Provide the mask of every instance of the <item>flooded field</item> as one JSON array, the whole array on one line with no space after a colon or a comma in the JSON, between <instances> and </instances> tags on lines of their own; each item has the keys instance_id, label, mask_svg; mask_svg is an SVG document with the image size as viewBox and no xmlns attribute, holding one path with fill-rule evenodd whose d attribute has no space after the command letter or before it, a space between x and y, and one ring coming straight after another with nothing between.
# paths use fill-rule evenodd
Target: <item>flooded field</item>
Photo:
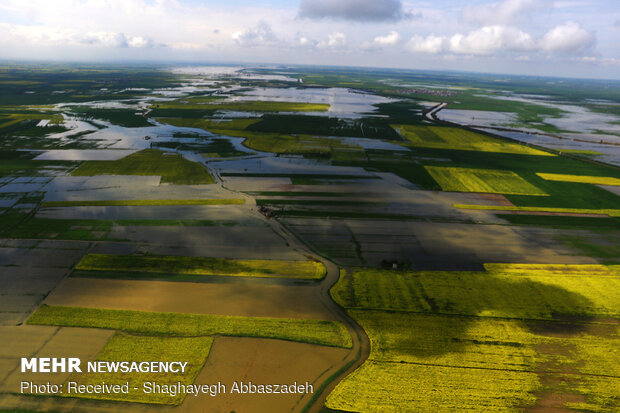
<instances>
[{"instance_id":1,"label":"flooded field","mask_svg":"<svg viewBox=\"0 0 620 413\"><path fill-rule=\"evenodd\" d=\"M582 404L563 404L564 397L582 401L589 411L604 411L618 401L608 390L619 378L612 349L617 347L618 299L620 243L620 155L617 119L607 94L589 100L549 99L539 83L506 85L499 92L492 77L453 78L447 75L357 70L346 72L298 67L191 66L153 69L83 69L85 80L34 72L43 86L18 95L25 102L0 109L0 339L7 344L1 348L0 410L170 412L249 410L303 412L424 410L425 405L493 406L493 410L514 411L542 399L539 382L561 411L580 411ZM130 396L31 397L19 394L17 347L33 358L60 347L85 359L112 359L129 354L151 359L184 357L194 364L191 377L160 376L169 381L302 380L313 386L317 393L277 396L167 397L134 393ZM490 394L482 389L498 370L511 372ZM101 377L64 374L49 379L58 384ZM427 397L412 398L411 388L443 388ZM142 376L110 374L105 381L141 380Z\"/></svg>"}]
</instances>

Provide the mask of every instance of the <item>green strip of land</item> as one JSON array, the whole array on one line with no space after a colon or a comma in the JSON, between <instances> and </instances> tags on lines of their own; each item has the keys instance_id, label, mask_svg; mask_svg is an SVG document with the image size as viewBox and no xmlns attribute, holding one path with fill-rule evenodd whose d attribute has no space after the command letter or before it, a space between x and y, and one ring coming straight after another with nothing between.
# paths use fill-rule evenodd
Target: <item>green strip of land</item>
<instances>
[{"instance_id":1,"label":"green strip of land","mask_svg":"<svg viewBox=\"0 0 620 413\"><path fill-rule=\"evenodd\" d=\"M484 210L501 211L513 211L536 212L559 213L593 214L600 215L607 215L613 217L620 217L620 209L589 209L567 208L542 207L530 206L508 206L486 205L453 204L454 207L460 209Z\"/></svg>"},{"instance_id":2,"label":"green strip of land","mask_svg":"<svg viewBox=\"0 0 620 413\"><path fill-rule=\"evenodd\" d=\"M227 276L238 276L268 278L275 277L309 279L322 279L326 273L326 269L322 263L314 261L253 260L237 260L222 258L174 256L143 256L125 255L87 254L76 267L77 270L96 271L113 271L174 274L212 275Z\"/></svg>"},{"instance_id":3,"label":"green strip of land","mask_svg":"<svg viewBox=\"0 0 620 413\"><path fill-rule=\"evenodd\" d=\"M29 325L43 325L111 329L129 333L158 336L192 337L216 335L257 337L279 339L336 347L351 348L352 342L345 326L335 321L253 317L226 316L205 314L189 314L84 308L42 305L28 320Z\"/></svg>"},{"instance_id":4,"label":"green strip of land","mask_svg":"<svg viewBox=\"0 0 620 413\"><path fill-rule=\"evenodd\" d=\"M221 205L242 204L246 203L244 199L202 199L176 200L170 199L168 200L100 200L88 201L84 200L76 201L51 201L43 202L41 206L44 207L66 207L89 206L155 206L178 205Z\"/></svg>"}]
</instances>

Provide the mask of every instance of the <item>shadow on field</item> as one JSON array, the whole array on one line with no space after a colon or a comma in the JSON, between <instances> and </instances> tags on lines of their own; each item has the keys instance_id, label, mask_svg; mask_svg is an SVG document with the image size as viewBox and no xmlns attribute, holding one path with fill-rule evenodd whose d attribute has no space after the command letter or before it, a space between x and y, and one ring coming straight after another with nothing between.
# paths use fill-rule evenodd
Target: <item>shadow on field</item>
<instances>
[{"instance_id":1,"label":"shadow on field","mask_svg":"<svg viewBox=\"0 0 620 413\"><path fill-rule=\"evenodd\" d=\"M606 335L604 331L597 331L589 322L593 320L592 311L593 303L582 295L557 287L530 280L508 280L486 274L479 282L454 282L435 287L433 293L428 292L417 298L426 303L430 309L422 313L389 313L397 322L381 325L382 335L393 338L389 346L391 351L421 358L432 358L451 353L464 352L471 345L482 345L493 353L512 352L531 344L507 323L515 323L535 335L550 337L571 337L585 332L596 335ZM488 330L475 323L490 321Z\"/></svg>"}]
</instances>

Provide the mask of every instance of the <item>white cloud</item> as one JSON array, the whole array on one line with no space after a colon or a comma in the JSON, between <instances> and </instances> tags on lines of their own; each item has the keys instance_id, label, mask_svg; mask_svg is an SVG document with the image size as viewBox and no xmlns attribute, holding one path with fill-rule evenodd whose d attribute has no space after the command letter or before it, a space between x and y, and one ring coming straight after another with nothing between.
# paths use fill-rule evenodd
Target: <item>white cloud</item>
<instances>
[{"instance_id":1,"label":"white cloud","mask_svg":"<svg viewBox=\"0 0 620 413\"><path fill-rule=\"evenodd\" d=\"M551 8L553 4L548 0L505 0L501 2L493 4L479 4L472 6L466 6L463 11L462 17L465 22L487 26L498 25L511 25L520 21L525 17L533 13L533 12Z\"/></svg>"},{"instance_id":2,"label":"white cloud","mask_svg":"<svg viewBox=\"0 0 620 413\"><path fill-rule=\"evenodd\" d=\"M38 26L20 25L13 25L4 23L0 25L0 31L4 38L12 38L21 42L27 43L39 46L93 46L113 48L148 48L158 46L166 46L162 44L156 45L153 40L145 36L127 36L121 32L115 32L97 31L81 33L75 30L69 29L49 29Z\"/></svg>"},{"instance_id":3,"label":"white cloud","mask_svg":"<svg viewBox=\"0 0 620 413\"><path fill-rule=\"evenodd\" d=\"M400 41L401 37L398 32L394 31L391 31L388 35L375 37L373 41L375 44L383 46L392 46L398 44Z\"/></svg>"},{"instance_id":4,"label":"white cloud","mask_svg":"<svg viewBox=\"0 0 620 413\"><path fill-rule=\"evenodd\" d=\"M271 26L264 21L260 21L257 25L251 28L246 28L240 31L233 33L231 37L238 44L242 46L251 46L264 45L274 43L277 39L271 28Z\"/></svg>"},{"instance_id":5,"label":"white cloud","mask_svg":"<svg viewBox=\"0 0 620 413\"><path fill-rule=\"evenodd\" d=\"M153 41L151 39L140 36L135 36L137 37L132 37L127 40L127 45L130 47L140 48L153 47L154 45Z\"/></svg>"},{"instance_id":6,"label":"white cloud","mask_svg":"<svg viewBox=\"0 0 620 413\"><path fill-rule=\"evenodd\" d=\"M540 40L534 39L530 34L513 27L495 25L483 27L465 34L457 33L448 38L430 35L426 37L416 35L411 38L407 45L408 49L414 52L439 53L447 50L453 54L480 55L487 55L508 52L529 52L536 53L541 52L580 53L590 48L595 42L594 36L576 23L569 22L549 30ZM519 59L523 59L525 55L521 54Z\"/></svg>"},{"instance_id":7,"label":"white cloud","mask_svg":"<svg viewBox=\"0 0 620 413\"><path fill-rule=\"evenodd\" d=\"M82 35L78 34L72 37L78 43L89 45L98 45L106 47L128 47L127 37L122 33L98 32L89 32Z\"/></svg>"},{"instance_id":8,"label":"white cloud","mask_svg":"<svg viewBox=\"0 0 620 413\"><path fill-rule=\"evenodd\" d=\"M450 67L477 70L493 70L487 63L492 60L510 71L517 59L530 59L531 68L540 63L550 68L557 61L557 74L577 72L580 64L589 76L593 71L591 65L605 66L610 77L617 77L615 61L620 58L616 39L620 24L612 7L597 7L598 3L585 0L554 1L548 0L478 0L467 2L396 0L320 0L236 2L201 2L190 0L0 0L0 59L39 58L104 61L112 59L207 60L334 64L343 62L337 52L358 51L366 53L350 53L345 61L350 64L419 67L441 65L439 57L453 61ZM414 25L402 19L415 15L426 16ZM494 59L482 59L477 56L494 56ZM156 48L167 44L166 50Z\"/></svg>"},{"instance_id":9,"label":"white cloud","mask_svg":"<svg viewBox=\"0 0 620 413\"><path fill-rule=\"evenodd\" d=\"M568 22L564 24L557 26L546 33L541 40L540 45L541 49L548 52L573 53L580 53L588 49L594 45L595 41L595 37L575 22Z\"/></svg>"},{"instance_id":10,"label":"white cloud","mask_svg":"<svg viewBox=\"0 0 620 413\"><path fill-rule=\"evenodd\" d=\"M406 46L410 51L422 53L427 53L436 54L442 52L444 49L444 45L446 40L445 37L442 37L431 35L424 37L418 35L414 35L409 41Z\"/></svg>"},{"instance_id":11,"label":"white cloud","mask_svg":"<svg viewBox=\"0 0 620 413\"><path fill-rule=\"evenodd\" d=\"M318 19L329 18L359 21L396 21L411 17L412 15L404 11L401 0L301 0L299 11L299 16L303 18Z\"/></svg>"},{"instance_id":12,"label":"white cloud","mask_svg":"<svg viewBox=\"0 0 620 413\"><path fill-rule=\"evenodd\" d=\"M327 41L323 41L318 43L318 47L322 48L343 49L347 44L347 38L345 34L341 32L336 32L328 35Z\"/></svg>"},{"instance_id":13,"label":"white cloud","mask_svg":"<svg viewBox=\"0 0 620 413\"><path fill-rule=\"evenodd\" d=\"M596 65L611 66L620 66L620 59L614 58L605 58L590 56L585 56L578 59L578 61L579 61Z\"/></svg>"},{"instance_id":14,"label":"white cloud","mask_svg":"<svg viewBox=\"0 0 620 413\"><path fill-rule=\"evenodd\" d=\"M296 41L293 47L297 46L303 49L313 49L317 47L319 43L315 40L305 36L301 35L298 34L297 37Z\"/></svg>"},{"instance_id":15,"label":"white cloud","mask_svg":"<svg viewBox=\"0 0 620 413\"><path fill-rule=\"evenodd\" d=\"M536 46L534 41L530 35L518 29L504 26L487 26L471 32L466 35L460 34L453 35L449 40L449 47L451 52L459 54L466 54L481 55L490 54L501 50L514 51L527 51L534 50Z\"/></svg>"}]
</instances>

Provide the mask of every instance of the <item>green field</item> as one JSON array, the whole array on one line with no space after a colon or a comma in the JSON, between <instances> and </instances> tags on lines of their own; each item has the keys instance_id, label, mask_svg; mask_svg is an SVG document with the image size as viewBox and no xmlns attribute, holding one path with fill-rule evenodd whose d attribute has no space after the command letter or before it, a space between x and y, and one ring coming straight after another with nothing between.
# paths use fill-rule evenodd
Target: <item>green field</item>
<instances>
[{"instance_id":1,"label":"green field","mask_svg":"<svg viewBox=\"0 0 620 413\"><path fill-rule=\"evenodd\" d=\"M190 314L96 309L72 307L49 306L42 305L28 320L28 324L57 326L111 329L139 335L186 337L221 335L247 337L256 337L280 339L322 345L347 348L351 346L351 339L344 325L333 321L278 318L244 317L201 314Z\"/></svg>"},{"instance_id":2,"label":"green field","mask_svg":"<svg viewBox=\"0 0 620 413\"><path fill-rule=\"evenodd\" d=\"M555 156L550 153L515 143L498 139L463 129L451 127L435 126L407 125L392 125L401 135L410 141L410 145L417 147L460 150L503 153L548 156Z\"/></svg>"},{"instance_id":3,"label":"green field","mask_svg":"<svg viewBox=\"0 0 620 413\"><path fill-rule=\"evenodd\" d=\"M178 405L186 398L185 392L173 395L158 393L144 393L141 386L146 382L154 382L160 385L174 385L179 382L185 385L192 384L207 359L213 341L213 337L165 337L137 336L124 333L117 333L109 341L93 361L113 361L120 362L129 360L138 362L147 361L175 362L180 361L188 363L185 369L185 373L142 373L138 372L124 373L119 372L115 373L73 373L64 385L67 390L67 382L74 381L81 385L98 384L105 383L111 385L117 384L122 385L129 381L129 392L116 394L111 393L73 394L67 394L65 389L65 396L92 399L159 404Z\"/></svg>"},{"instance_id":4,"label":"green field","mask_svg":"<svg viewBox=\"0 0 620 413\"><path fill-rule=\"evenodd\" d=\"M587 214L607 215L611 217L620 217L620 209L590 209L568 208L543 207L529 206L505 206L483 205L454 204L453 207L461 209L481 210L504 211L538 212L553 213Z\"/></svg>"},{"instance_id":5,"label":"green field","mask_svg":"<svg viewBox=\"0 0 620 413\"><path fill-rule=\"evenodd\" d=\"M88 254L76 266L76 270L93 271L115 271L130 272L176 274L212 275L227 276L260 277L264 278L275 277L307 279L322 279L327 271L322 263L313 261L250 260L237 260L222 258L194 257L166 256L156 256L150 255L142 256L93 254Z\"/></svg>"},{"instance_id":6,"label":"green field","mask_svg":"<svg viewBox=\"0 0 620 413\"><path fill-rule=\"evenodd\" d=\"M41 207L67 207L90 206L153 206L176 205L226 205L245 204L245 199L191 199L185 200L167 199L165 200L101 200L67 201L46 201L41 204Z\"/></svg>"},{"instance_id":7,"label":"green field","mask_svg":"<svg viewBox=\"0 0 620 413\"><path fill-rule=\"evenodd\" d=\"M205 167L197 163L187 160L180 154L164 152L151 149L146 149L115 161L87 161L71 172L73 176L119 175L161 176L163 183L185 185L208 184L214 183L213 177L209 173Z\"/></svg>"},{"instance_id":8,"label":"green field","mask_svg":"<svg viewBox=\"0 0 620 413\"><path fill-rule=\"evenodd\" d=\"M510 194L519 195L542 196L549 196L547 194L535 186L531 184L512 171L480 169L428 166L424 166L433 178L441 187L445 191L468 192Z\"/></svg>"}]
</instances>

